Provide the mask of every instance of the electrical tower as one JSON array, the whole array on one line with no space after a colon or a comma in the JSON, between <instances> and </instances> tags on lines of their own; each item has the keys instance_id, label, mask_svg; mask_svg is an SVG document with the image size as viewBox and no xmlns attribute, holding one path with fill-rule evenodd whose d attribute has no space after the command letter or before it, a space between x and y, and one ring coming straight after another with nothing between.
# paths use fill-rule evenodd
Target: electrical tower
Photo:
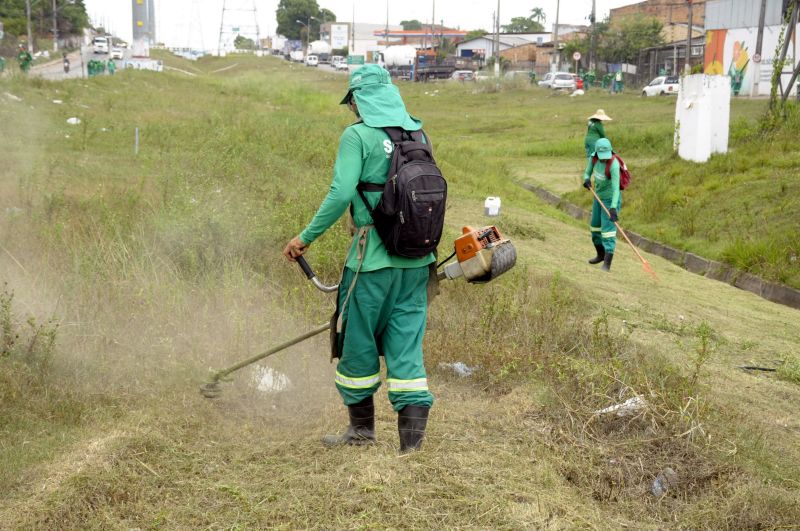
<instances>
[{"instance_id":1,"label":"electrical tower","mask_svg":"<svg viewBox=\"0 0 800 531\"><path fill-rule=\"evenodd\" d=\"M218 54L221 55L223 49L233 49L235 37L240 36L254 38L256 49L261 50L260 34L258 23L256 4L256 0L223 0L218 46Z\"/></svg>"}]
</instances>

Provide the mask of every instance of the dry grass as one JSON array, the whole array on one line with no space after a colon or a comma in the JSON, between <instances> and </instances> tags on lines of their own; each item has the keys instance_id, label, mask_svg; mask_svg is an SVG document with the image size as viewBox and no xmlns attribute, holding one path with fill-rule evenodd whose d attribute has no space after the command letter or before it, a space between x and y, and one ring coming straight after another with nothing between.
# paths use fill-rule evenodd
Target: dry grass
<instances>
[{"instance_id":1,"label":"dry grass","mask_svg":"<svg viewBox=\"0 0 800 531\"><path fill-rule=\"evenodd\" d=\"M479 223L483 196L501 194L504 214L498 221L514 239L521 257L517 269L489 286L446 285L432 307L426 354L437 399L423 453L398 457L394 414L380 391L377 446L327 451L318 446L319 435L340 429L345 419L333 386L325 341L318 338L264 363L290 377L292 387L277 395L257 391L252 370L239 373L216 402L201 399L196 390L206 373L324 321L332 302L302 282L301 273L280 262L275 246L298 230L324 191L337 133L348 118L334 106L343 78L265 61L215 59L196 66L206 72L239 61L237 69L188 81L178 73L157 77L142 73L64 86L9 86L11 91L27 90L38 115L31 126L19 108L0 106L0 132L20 131L9 165L0 168L3 207L25 204L26 216L4 219L3 240L25 271L5 254L0 257L0 270L14 290L13 327L25 331L27 315L61 320L52 366L43 372L18 355L0 360L0 486L0 527L52 529L445 528L779 528L800 522L797 491L800 425L795 409L800 393L793 382L737 372L735 364L796 356L800 335L795 312L649 257L663 282L654 284L624 247L607 276L583 262L591 248L587 231L514 186L507 177L529 147L485 141L506 129L526 130L529 114L509 120L507 105L539 103L527 86L476 95L463 86L441 86L438 97L423 94L429 87L403 86L410 106L427 120L454 192L448 213L448 238L463 225ZM337 229L313 247L311 260L325 279L335 278L346 231ZM597 415L595 410L634 396L643 397L651 406L632 418ZM677 471L679 484L658 500L648 492L653 479L667 465ZM92 126L76 137L64 140L63 112L81 112ZM450 109L458 98L490 104L490 109L463 122ZM128 133L133 122L145 128L143 156L132 158ZM480 367L474 378L461 379L438 364L459 361ZM55 90L71 106L67 111L48 107ZM136 95L144 86L152 97L144 112ZM505 112L503 129L489 128Z\"/></svg>"}]
</instances>

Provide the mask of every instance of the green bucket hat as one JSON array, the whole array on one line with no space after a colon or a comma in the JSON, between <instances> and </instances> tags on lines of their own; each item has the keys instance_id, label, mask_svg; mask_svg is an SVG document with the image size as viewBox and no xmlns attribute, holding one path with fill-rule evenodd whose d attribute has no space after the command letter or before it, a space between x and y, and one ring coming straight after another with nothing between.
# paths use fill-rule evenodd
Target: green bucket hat
<instances>
[{"instance_id":1,"label":"green bucket hat","mask_svg":"<svg viewBox=\"0 0 800 531\"><path fill-rule=\"evenodd\" d=\"M357 69L350 74L348 92L339 104L347 104L354 98L361 118L366 125L377 128L390 127L401 127L408 131L415 131L421 129L423 123L409 115L398 89L392 82L388 71L376 64L367 64Z\"/></svg>"},{"instance_id":2,"label":"green bucket hat","mask_svg":"<svg viewBox=\"0 0 800 531\"><path fill-rule=\"evenodd\" d=\"M592 156L596 156L600 160L609 160L612 156L612 146L610 141L606 138L602 138L597 140L595 144L595 151Z\"/></svg>"}]
</instances>

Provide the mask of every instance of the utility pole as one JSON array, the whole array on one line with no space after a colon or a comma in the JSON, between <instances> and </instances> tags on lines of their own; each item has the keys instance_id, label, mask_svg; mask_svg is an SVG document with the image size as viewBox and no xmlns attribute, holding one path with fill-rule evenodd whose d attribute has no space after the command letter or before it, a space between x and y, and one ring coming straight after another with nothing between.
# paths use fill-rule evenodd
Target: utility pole
<instances>
[{"instance_id":1,"label":"utility pole","mask_svg":"<svg viewBox=\"0 0 800 531\"><path fill-rule=\"evenodd\" d=\"M495 77L499 79L500 75L500 51L499 47L500 17L500 0L498 0L497 4L496 17L496 26L494 52L494 71Z\"/></svg>"},{"instance_id":2,"label":"utility pole","mask_svg":"<svg viewBox=\"0 0 800 531\"><path fill-rule=\"evenodd\" d=\"M29 53L33 54L33 41L31 21L31 0L26 0L26 7L27 29L27 35L28 41L27 45Z\"/></svg>"},{"instance_id":3,"label":"utility pole","mask_svg":"<svg viewBox=\"0 0 800 531\"><path fill-rule=\"evenodd\" d=\"M596 4L596 0L592 0L591 23L591 37L590 42L589 65L589 71L596 71ZM577 68L576 71L577 74Z\"/></svg>"},{"instance_id":4,"label":"utility pole","mask_svg":"<svg viewBox=\"0 0 800 531\"><path fill-rule=\"evenodd\" d=\"M559 40L558 42L559 35L559 24L560 4L560 0L558 0L557 5L556 18L554 32L554 42L555 64L555 71L559 71L560 60Z\"/></svg>"},{"instance_id":5,"label":"utility pole","mask_svg":"<svg viewBox=\"0 0 800 531\"><path fill-rule=\"evenodd\" d=\"M57 14L57 0L52 0L52 18L53 26L52 30L53 34L53 50L55 53L58 49L58 37Z\"/></svg>"},{"instance_id":6,"label":"utility pole","mask_svg":"<svg viewBox=\"0 0 800 531\"><path fill-rule=\"evenodd\" d=\"M389 20L389 0L387 0L386 3L386 22L384 36L384 40L385 48L388 48L388 42Z\"/></svg>"},{"instance_id":7,"label":"utility pole","mask_svg":"<svg viewBox=\"0 0 800 531\"><path fill-rule=\"evenodd\" d=\"M767 0L761 0L760 12L755 55L759 60L754 61L755 65L753 94L751 95L758 96L759 94L759 85L761 73L760 73L762 54L763 36L765 23L765 19Z\"/></svg>"},{"instance_id":8,"label":"utility pole","mask_svg":"<svg viewBox=\"0 0 800 531\"><path fill-rule=\"evenodd\" d=\"M432 16L431 23L431 48L433 52L435 48L435 0L433 0Z\"/></svg>"},{"instance_id":9,"label":"utility pole","mask_svg":"<svg viewBox=\"0 0 800 531\"><path fill-rule=\"evenodd\" d=\"M685 73L688 74L691 72L691 53L693 30L693 0L687 0L688 8L688 15L687 38L686 46Z\"/></svg>"}]
</instances>

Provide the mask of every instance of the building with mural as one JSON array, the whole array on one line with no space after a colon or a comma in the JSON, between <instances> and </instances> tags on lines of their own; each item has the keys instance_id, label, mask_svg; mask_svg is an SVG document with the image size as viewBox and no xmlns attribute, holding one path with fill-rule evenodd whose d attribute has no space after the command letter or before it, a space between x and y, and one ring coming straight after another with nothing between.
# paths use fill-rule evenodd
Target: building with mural
<instances>
[{"instance_id":1,"label":"building with mural","mask_svg":"<svg viewBox=\"0 0 800 531\"><path fill-rule=\"evenodd\" d=\"M784 0L767 0L765 16L765 23L760 57L756 56L760 8L761 2L750 0L709 0L706 4L706 15L705 19L706 41L704 56L704 70L706 74L726 75L730 77L733 94L745 96L765 96L770 94L773 63L776 59L776 50L782 28ZM794 38L788 47L787 60L782 73L783 82L787 83L791 77L797 55L797 43Z\"/></svg>"}]
</instances>

